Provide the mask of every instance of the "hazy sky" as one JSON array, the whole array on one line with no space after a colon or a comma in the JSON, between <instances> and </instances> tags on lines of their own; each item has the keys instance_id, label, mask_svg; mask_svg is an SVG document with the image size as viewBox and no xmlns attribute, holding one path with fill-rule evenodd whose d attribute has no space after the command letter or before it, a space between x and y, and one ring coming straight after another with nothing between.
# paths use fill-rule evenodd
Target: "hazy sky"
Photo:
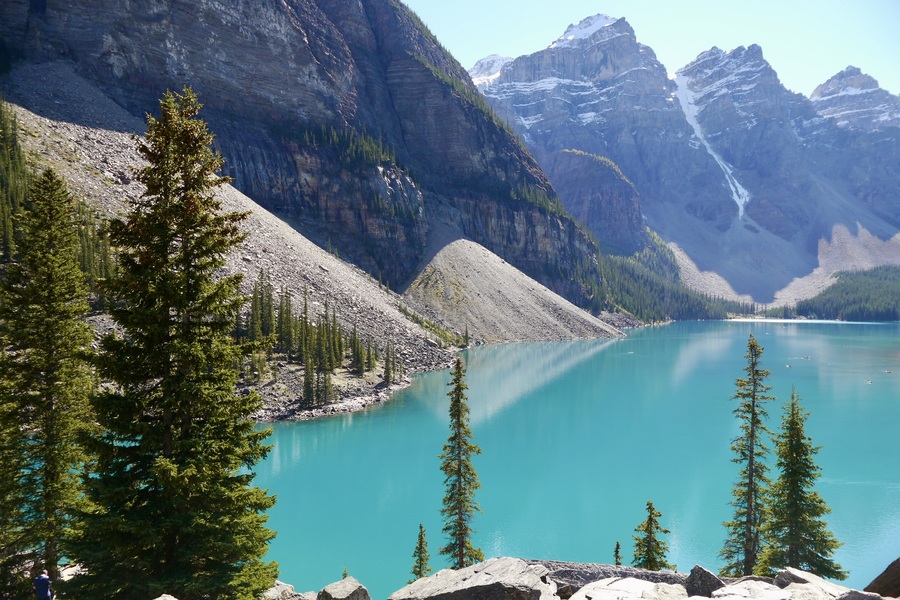
<instances>
[{"instance_id":1,"label":"hazy sky","mask_svg":"<svg viewBox=\"0 0 900 600\"><path fill-rule=\"evenodd\" d=\"M900 94L900 0L483 0L404 0L466 69L490 53L516 57L543 49L564 33L567 26L599 12L614 17L625 17L635 31L638 41L653 48L659 60L672 72L692 61L698 54L715 46L727 51L756 43L762 47L764 57L777 72L782 83L793 91L809 95L815 87L849 65L856 66L879 81L880 86L895 94Z\"/></svg>"}]
</instances>

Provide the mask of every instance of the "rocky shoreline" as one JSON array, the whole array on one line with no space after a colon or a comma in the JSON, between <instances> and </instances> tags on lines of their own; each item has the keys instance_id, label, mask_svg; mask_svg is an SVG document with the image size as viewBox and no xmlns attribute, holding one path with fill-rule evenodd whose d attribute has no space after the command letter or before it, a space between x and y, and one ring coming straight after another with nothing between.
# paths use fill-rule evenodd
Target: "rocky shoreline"
<instances>
[{"instance_id":1,"label":"rocky shoreline","mask_svg":"<svg viewBox=\"0 0 900 600\"><path fill-rule=\"evenodd\" d=\"M875 582L862 591L845 587L804 571L790 567L780 570L774 577L752 576L724 580L698 564L688 573L669 571L651 571L625 566L554 561L527 560L506 557L493 558L461 570L446 569L416 581L391 594L390 600L681 600L709 598L717 600L883 600L897 597L896 571L900 569L900 561L896 561L877 580L894 578L894 587L879 588L880 594L870 590ZM262 600L371 600L367 589L353 577L347 577L316 592L297 593L290 584L279 582L262 596Z\"/></svg>"}]
</instances>

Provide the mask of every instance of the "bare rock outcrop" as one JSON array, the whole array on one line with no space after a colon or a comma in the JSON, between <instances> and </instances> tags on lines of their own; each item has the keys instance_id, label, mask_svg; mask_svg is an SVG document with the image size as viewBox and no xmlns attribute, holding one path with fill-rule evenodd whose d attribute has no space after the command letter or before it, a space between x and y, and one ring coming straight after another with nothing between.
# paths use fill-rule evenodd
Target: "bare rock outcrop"
<instances>
[{"instance_id":1,"label":"bare rock outcrop","mask_svg":"<svg viewBox=\"0 0 900 600\"><path fill-rule=\"evenodd\" d=\"M545 567L514 558L494 558L457 571L445 569L429 577L420 579L391 594L390 600L422 600L426 598L434 600L554 600L556 589L546 578L548 571Z\"/></svg>"},{"instance_id":2,"label":"bare rock outcrop","mask_svg":"<svg viewBox=\"0 0 900 600\"><path fill-rule=\"evenodd\" d=\"M873 592L887 597L900 598L900 557L893 562L864 589L868 592Z\"/></svg>"}]
</instances>

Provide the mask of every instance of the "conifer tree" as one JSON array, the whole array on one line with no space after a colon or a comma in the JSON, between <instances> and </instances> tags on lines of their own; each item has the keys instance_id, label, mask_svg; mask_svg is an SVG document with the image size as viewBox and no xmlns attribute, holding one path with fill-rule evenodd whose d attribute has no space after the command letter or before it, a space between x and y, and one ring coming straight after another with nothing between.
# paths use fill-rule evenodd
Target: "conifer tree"
<instances>
[{"instance_id":1,"label":"conifer tree","mask_svg":"<svg viewBox=\"0 0 900 600\"><path fill-rule=\"evenodd\" d=\"M0 338L4 347L0 368L4 429L16 425L3 445L7 450L17 446L21 454L3 458L11 460L3 469L13 468L12 481L20 488L11 492L25 504L17 510L20 521L13 526L27 543L19 557L38 567L48 569L52 578L58 577L58 565L72 526L72 513L84 503L79 471L83 471L88 458L79 440L91 419L89 401L95 380L86 358L93 334L84 319L88 311L88 293L78 259L78 207L62 180L51 170L47 170L32 183L27 202L20 209L17 227L19 238L17 259L6 267L0 288Z\"/></svg>"},{"instance_id":2,"label":"conifer tree","mask_svg":"<svg viewBox=\"0 0 900 600\"><path fill-rule=\"evenodd\" d=\"M412 583L421 578L427 577L431 574L432 570L429 564L430 558L427 545L426 532L423 524L420 523L417 543L413 555L414 561L411 572L413 578L406 583Z\"/></svg>"},{"instance_id":3,"label":"conifer tree","mask_svg":"<svg viewBox=\"0 0 900 600\"><path fill-rule=\"evenodd\" d=\"M810 413L801 407L799 394L792 390L790 403L785 404L780 433L776 436L775 445L779 475L769 492L769 516L763 531L766 545L760 560L760 572L770 575L779 569L790 566L824 577L842 580L847 577L847 572L831 558L840 544L828 529L823 517L831 512L820 495L812 489L821 472L814 459L820 448L814 446L805 432L805 423Z\"/></svg>"},{"instance_id":4,"label":"conifer tree","mask_svg":"<svg viewBox=\"0 0 900 600\"><path fill-rule=\"evenodd\" d=\"M731 448L735 455L731 461L740 465L739 479L732 491L734 512L733 519L724 523L728 533L725 544L719 555L725 562L720 575L738 577L753 574L757 566L762 543L761 534L765 516L765 493L769 485L768 470L764 460L768 450L764 442L764 437L768 432L763 420L768 416L763 403L775 398L766 393L772 388L764 383L770 372L762 368L760 361L764 350L751 333L748 340L746 357L745 377L736 379L736 394L731 398L739 401L734 413L740 421L740 436L733 440Z\"/></svg>"},{"instance_id":5,"label":"conifer tree","mask_svg":"<svg viewBox=\"0 0 900 600\"><path fill-rule=\"evenodd\" d=\"M661 537L671 532L660 526L658 519L662 514L655 509L653 503L648 500L646 505L647 519L635 528L635 532L640 535L633 536L635 544L633 563L634 567L655 571L666 569L674 570L674 566L667 562L666 557L668 550L668 544Z\"/></svg>"},{"instance_id":6,"label":"conifer tree","mask_svg":"<svg viewBox=\"0 0 900 600\"><path fill-rule=\"evenodd\" d=\"M115 301L111 313L124 334L104 337L99 367L114 386L94 401L101 433L92 439L97 471L87 480L88 497L97 509L84 514L72 557L87 570L72 581L73 596L86 599L153 598L167 592L183 600L210 598L255 599L276 580L277 566L262 560L273 533L265 527L265 512L275 500L253 484L252 468L269 451L263 442L269 431L256 430L250 416L260 404L258 396L235 394L237 358L242 351L230 334L243 301L239 293L240 275L220 277L226 255L244 238L239 229L243 214L223 212L214 190L227 179L216 175L223 161L211 148L212 135L198 115L200 104L189 87L182 94L167 93L160 102L160 118L148 117L147 139L137 146L147 165L137 171L137 180L147 188L122 220L112 221L109 235L119 249L117 274L107 285Z\"/></svg>"},{"instance_id":7,"label":"conifer tree","mask_svg":"<svg viewBox=\"0 0 900 600\"><path fill-rule=\"evenodd\" d=\"M484 560L483 552L472 545L472 518L480 509L475 500L475 492L481 487L471 457L481 453L481 449L472 440L472 434L469 424L469 409L465 391L467 387L464 380L465 370L461 359L457 358L452 374L449 395L450 435L440 455L441 469L444 474L445 491L441 513L444 519L443 531L447 536L448 542L439 552L448 557L453 568L460 569Z\"/></svg>"},{"instance_id":8,"label":"conifer tree","mask_svg":"<svg viewBox=\"0 0 900 600\"><path fill-rule=\"evenodd\" d=\"M5 261L11 260L15 254L15 240L13 220L24 203L28 185L28 172L24 153L18 142L18 128L16 118L8 104L0 97L0 260Z\"/></svg>"},{"instance_id":9,"label":"conifer tree","mask_svg":"<svg viewBox=\"0 0 900 600\"><path fill-rule=\"evenodd\" d=\"M617 539L614 549L614 553L613 557L614 561L614 565L618 566L622 566L621 546L619 541Z\"/></svg>"}]
</instances>

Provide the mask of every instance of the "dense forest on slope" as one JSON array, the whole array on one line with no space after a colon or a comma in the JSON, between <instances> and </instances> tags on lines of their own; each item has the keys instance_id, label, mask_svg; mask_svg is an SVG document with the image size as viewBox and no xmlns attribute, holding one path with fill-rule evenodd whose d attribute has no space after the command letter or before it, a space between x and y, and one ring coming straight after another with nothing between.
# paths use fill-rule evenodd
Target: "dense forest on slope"
<instances>
[{"instance_id":1,"label":"dense forest on slope","mask_svg":"<svg viewBox=\"0 0 900 600\"><path fill-rule=\"evenodd\" d=\"M681 282L675 257L657 234L649 233L650 243L647 248L631 256L605 255L601 264L604 291L607 303L605 308L610 311L623 310L644 321L653 322L672 320L694 320L723 319L732 314L753 314L757 307L752 303L735 302L712 297L689 289Z\"/></svg>"},{"instance_id":2,"label":"dense forest on slope","mask_svg":"<svg viewBox=\"0 0 900 600\"><path fill-rule=\"evenodd\" d=\"M870 270L845 272L838 273L836 283L815 297L796 303L795 314L803 317L850 321L900 321L900 266L880 266Z\"/></svg>"}]
</instances>

